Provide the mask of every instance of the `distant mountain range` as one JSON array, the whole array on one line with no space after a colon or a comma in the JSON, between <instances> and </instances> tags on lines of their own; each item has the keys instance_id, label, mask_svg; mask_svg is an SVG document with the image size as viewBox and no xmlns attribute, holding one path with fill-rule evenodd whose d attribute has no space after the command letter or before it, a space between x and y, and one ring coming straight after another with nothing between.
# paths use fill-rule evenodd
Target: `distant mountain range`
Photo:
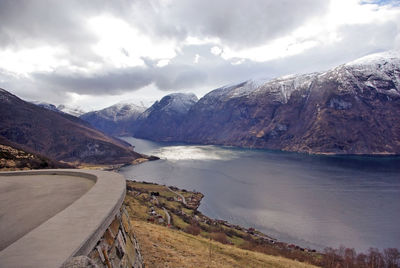
<instances>
[{"instance_id":1,"label":"distant mountain range","mask_svg":"<svg viewBox=\"0 0 400 268\"><path fill-rule=\"evenodd\" d=\"M177 141L204 144L213 144L272 149L299 152L325 154L400 154L400 121L398 116L400 112L400 51L391 51L371 55L337 67L325 72L286 76L269 81L261 80L251 80L213 90L199 100L193 94L172 94L168 95L138 116L129 120L129 131L118 131L111 133L117 135L128 134L157 141ZM97 121L83 115L82 118L105 131L107 126L98 126Z\"/></svg>"},{"instance_id":2,"label":"distant mountain range","mask_svg":"<svg viewBox=\"0 0 400 268\"><path fill-rule=\"evenodd\" d=\"M26 150L33 153L38 153L49 158L60 161L86 163L107 164L128 163L142 156L134 151L132 147L123 141L108 136L99 131L94 129L86 122L78 118L65 113L56 112L33 104L22 100L8 92L0 88L0 136L10 142L19 146L22 150Z\"/></svg>"}]
</instances>

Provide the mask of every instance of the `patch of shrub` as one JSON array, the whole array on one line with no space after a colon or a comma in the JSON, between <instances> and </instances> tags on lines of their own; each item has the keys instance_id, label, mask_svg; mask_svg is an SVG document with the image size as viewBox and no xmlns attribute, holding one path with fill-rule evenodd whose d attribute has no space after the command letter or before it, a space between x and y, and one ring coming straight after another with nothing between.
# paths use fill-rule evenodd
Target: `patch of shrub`
<instances>
[{"instance_id":1,"label":"patch of shrub","mask_svg":"<svg viewBox=\"0 0 400 268\"><path fill-rule=\"evenodd\" d=\"M194 224L191 224L187 226L184 231L187 233L194 235L196 235L200 234L201 230L201 229L198 225Z\"/></svg>"},{"instance_id":2,"label":"patch of shrub","mask_svg":"<svg viewBox=\"0 0 400 268\"><path fill-rule=\"evenodd\" d=\"M230 244L229 240L227 238L226 234L221 232L216 232L218 233L211 233L210 235L212 239L218 242L225 244Z\"/></svg>"}]
</instances>

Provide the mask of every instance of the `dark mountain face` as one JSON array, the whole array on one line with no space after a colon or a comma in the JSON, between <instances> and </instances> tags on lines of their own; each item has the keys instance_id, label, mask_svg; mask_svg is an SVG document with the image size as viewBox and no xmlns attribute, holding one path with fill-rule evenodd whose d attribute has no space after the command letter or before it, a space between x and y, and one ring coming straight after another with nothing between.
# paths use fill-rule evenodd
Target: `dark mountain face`
<instances>
[{"instance_id":1,"label":"dark mountain face","mask_svg":"<svg viewBox=\"0 0 400 268\"><path fill-rule=\"evenodd\" d=\"M80 116L81 119L88 122L93 126L98 129L110 135L117 136L132 135L135 124L136 119L145 111L146 108L132 104L117 104L107 108L97 111L86 113Z\"/></svg>"},{"instance_id":2,"label":"dark mountain face","mask_svg":"<svg viewBox=\"0 0 400 268\"><path fill-rule=\"evenodd\" d=\"M133 131L135 137L166 141L171 140L176 140L178 135L177 131L185 118L189 110L198 100L194 94L189 94L178 93L165 96L160 101L155 103L140 116L136 122L136 127Z\"/></svg>"},{"instance_id":3,"label":"dark mountain face","mask_svg":"<svg viewBox=\"0 0 400 268\"><path fill-rule=\"evenodd\" d=\"M348 64L340 66L327 72L284 77L269 81L249 81L236 85L217 89L207 94L197 102L193 101L178 113L168 111L168 96L148 109L141 118L141 124L134 134L137 137L161 141L179 141L193 143L231 145L255 148L262 148L311 153L328 154L400 154L400 121L398 117L400 110L400 52L389 52L369 56Z\"/></svg>"},{"instance_id":4,"label":"dark mountain face","mask_svg":"<svg viewBox=\"0 0 400 268\"><path fill-rule=\"evenodd\" d=\"M312 153L357 154L400 154L400 121L398 117L400 110L400 58L390 53L382 57L374 56L338 67L328 72L280 78L266 83L250 81L231 87L218 89L204 96L189 112L185 121L181 126L181 135L176 139L188 142L232 145L257 148L263 148Z\"/></svg>"},{"instance_id":5,"label":"dark mountain face","mask_svg":"<svg viewBox=\"0 0 400 268\"><path fill-rule=\"evenodd\" d=\"M61 160L69 162L99 163L105 163L109 164L118 163L127 163L141 156L133 151L131 147L119 140L109 137L102 133L93 129L85 122L73 116L52 111L24 101L4 90L0 89L0 135L8 140L21 146L32 152L36 152L56 160Z\"/></svg>"}]
</instances>

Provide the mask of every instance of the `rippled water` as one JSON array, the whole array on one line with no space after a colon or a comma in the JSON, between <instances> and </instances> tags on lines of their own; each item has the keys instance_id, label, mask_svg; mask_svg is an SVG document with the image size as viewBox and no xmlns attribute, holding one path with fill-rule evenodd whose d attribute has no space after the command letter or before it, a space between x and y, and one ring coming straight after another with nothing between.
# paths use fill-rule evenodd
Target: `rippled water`
<instances>
[{"instance_id":1,"label":"rippled water","mask_svg":"<svg viewBox=\"0 0 400 268\"><path fill-rule=\"evenodd\" d=\"M310 156L302 154L240 149L215 146L200 146L169 144L162 144L131 138L123 138L137 147L136 151L159 156L162 160L126 167L121 172L128 178L143 181L149 181L199 191L206 194L199 209L210 217L228 220L233 223L256 228L280 240L320 249L327 246L337 247L343 245L361 250L365 250L371 246L380 248L395 247L400 248L400 158L345 157L333 156Z\"/></svg>"}]
</instances>

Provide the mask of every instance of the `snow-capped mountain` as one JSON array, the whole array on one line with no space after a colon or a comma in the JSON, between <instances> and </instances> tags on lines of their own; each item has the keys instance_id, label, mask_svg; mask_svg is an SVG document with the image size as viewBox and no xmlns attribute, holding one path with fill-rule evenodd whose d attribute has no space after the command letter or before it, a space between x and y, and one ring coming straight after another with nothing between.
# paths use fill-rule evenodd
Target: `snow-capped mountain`
<instances>
[{"instance_id":1,"label":"snow-capped mountain","mask_svg":"<svg viewBox=\"0 0 400 268\"><path fill-rule=\"evenodd\" d=\"M195 94L189 93L188 94L182 93L173 93L163 97L160 101L157 101L148 109L140 116L142 120L143 119L154 113L167 113L186 114L189 110L198 100Z\"/></svg>"},{"instance_id":2,"label":"snow-capped mountain","mask_svg":"<svg viewBox=\"0 0 400 268\"><path fill-rule=\"evenodd\" d=\"M170 140L168 138L176 138L176 131L184 119L191 107L197 102L198 99L195 94L176 93L170 94L164 97L159 101L157 101L138 118L137 125L134 131L134 136L141 138Z\"/></svg>"},{"instance_id":3,"label":"snow-capped mountain","mask_svg":"<svg viewBox=\"0 0 400 268\"><path fill-rule=\"evenodd\" d=\"M111 135L120 136L124 135L128 135L132 133L132 129L137 118L144 112L146 108L144 107L129 103L120 103L103 109L98 111L94 111L86 113L80 116L80 118L88 122L93 126L102 131Z\"/></svg>"},{"instance_id":4,"label":"snow-capped mountain","mask_svg":"<svg viewBox=\"0 0 400 268\"><path fill-rule=\"evenodd\" d=\"M400 112L400 51L391 51L367 56L324 72L286 76L268 81L258 80L251 80L241 83L220 88L210 92L190 107L187 113L166 136L158 130L164 129L166 124L162 121L153 121L152 126L153 134L139 136L156 140L171 140L198 143L231 145L314 153L365 154L400 154L400 121L397 116Z\"/></svg>"}]
</instances>

